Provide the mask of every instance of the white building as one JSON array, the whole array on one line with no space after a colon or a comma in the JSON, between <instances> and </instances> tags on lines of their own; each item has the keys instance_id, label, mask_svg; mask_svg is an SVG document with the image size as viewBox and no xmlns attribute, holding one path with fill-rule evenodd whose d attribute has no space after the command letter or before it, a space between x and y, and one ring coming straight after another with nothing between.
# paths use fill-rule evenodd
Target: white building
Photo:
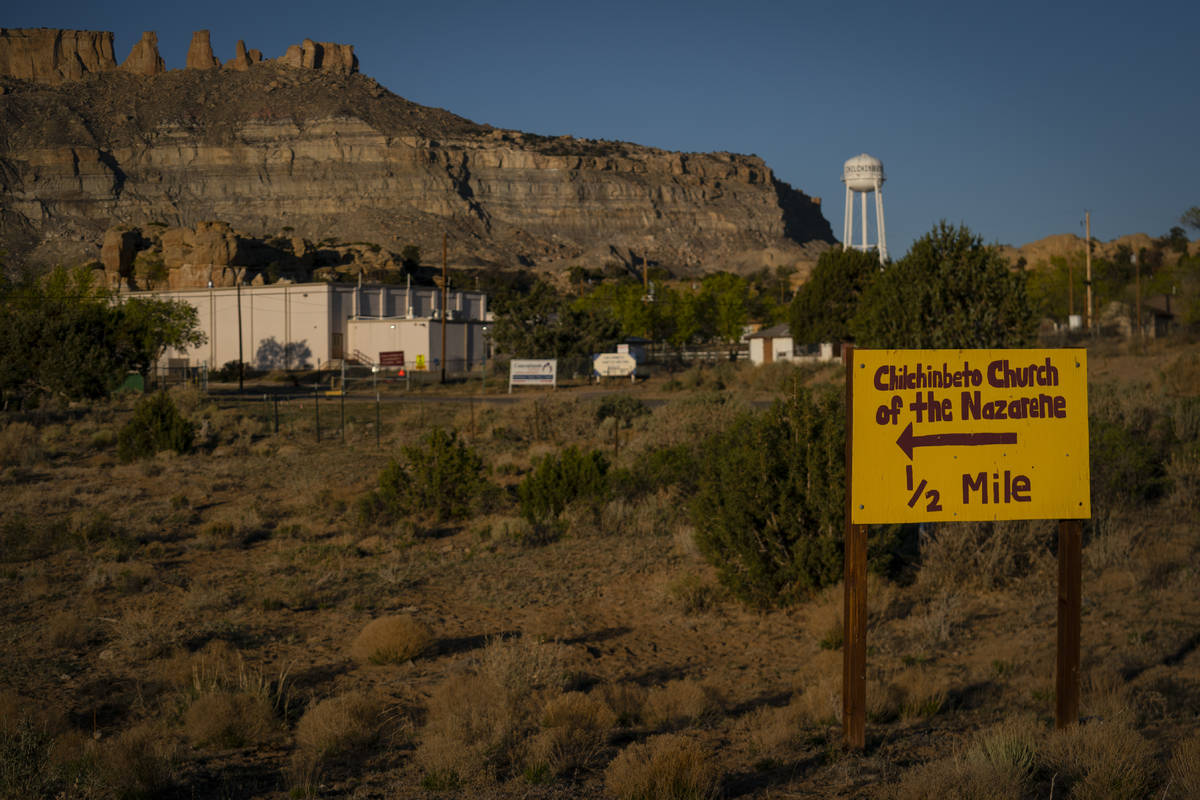
<instances>
[{"instance_id":1,"label":"white building","mask_svg":"<svg viewBox=\"0 0 1200 800\"><path fill-rule=\"evenodd\" d=\"M449 291L444 314L441 307L442 293L439 288L317 283L276 285L188 289L130 294L185 301L197 309L200 329L207 335L207 343L185 351L168 350L163 359L188 359L192 366L207 365L211 370L240 359L258 369L300 369L321 367L345 359L376 365L382 352L403 352L407 368L440 368L442 352L442 325L446 330L445 354L447 370L461 372L482 364L485 357L485 324L489 318L486 296L479 292Z\"/></svg>"},{"instance_id":2,"label":"white building","mask_svg":"<svg viewBox=\"0 0 1200 800\"><path fill-rule=\"evenodd\" d=\"M755 366L780 361L796 362L831 361L835 356L835 346L831 343L822 343L818 345L796 345L788 323L783 323L755 332L748 337L751 361Z\"/></svg>"}]
</instances>

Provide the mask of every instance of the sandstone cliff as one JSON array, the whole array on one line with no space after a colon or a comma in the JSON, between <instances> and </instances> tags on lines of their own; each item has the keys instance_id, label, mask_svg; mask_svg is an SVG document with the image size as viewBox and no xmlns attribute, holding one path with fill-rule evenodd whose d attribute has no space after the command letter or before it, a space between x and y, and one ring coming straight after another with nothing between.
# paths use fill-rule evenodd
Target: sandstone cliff
<instances>
[{"instance_id":1,"label":"sandstone cliff","mask_svg":"<svg viewBox=\"0 0 1200 800\"><path fill-rule=\"evenodd\" d=\"M46 29L0 29L0 74L26 80L53 84L80 79L86 74L116 68L113 50L113 36L111 32Z\"/></svg>"},{"instance_id":2,"label":"sandstone cliff","mask_svg":"<svg viewBox=\"0 0 1200 800\"><path fill-rule=\"evenodd\" d=\"M833 237L817 201L777 180L760 158L726 153L682 154L616 142L543 137L476 124L447 112L410 103L357 72L352 52L306 41L299 49L299 69L277 62L253 63L248 56L229 69L174 70L148 76L107 69L67 88L0 80L0 234L11 259L44 262L98 257L104 231L114 225L195 228L203 221L222 220L251 235L366 242L394 251L415 243L428 254L439 252L446 231L455 264L556 267L651 263L679 272L810 263Z\"/></svg>"}]
</instances>

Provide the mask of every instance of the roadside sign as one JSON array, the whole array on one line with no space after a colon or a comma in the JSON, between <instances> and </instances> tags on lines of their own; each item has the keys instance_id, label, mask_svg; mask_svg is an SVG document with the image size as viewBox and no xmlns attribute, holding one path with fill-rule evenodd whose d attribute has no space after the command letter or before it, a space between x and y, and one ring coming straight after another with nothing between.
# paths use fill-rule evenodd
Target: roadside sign
<instances>
[{"instance_id":1,"label":"roadside sign","mask_svg":"<svg viewBox=\"0 0 1200 800\"><path fill-rule=\"evenodd\" d=\"M595 374L604 377L627 377L633 375L637 367L637 360L627 352L616 352L599 354L593 358L593 369Z\"/></svg>"},{"instance_id":2,"label":"roadside sign","mask_svg":"<svg viewBox=\"0 0 1200 800\"><path fill-rule=\"evenodd\" d=\"M512 359L510 363L510 370L509 393L514 386L556 386L556 379L557 363L556 359L531 360L527 359Z\"/></svg>"},{"instance_id":3,"label":"roadside sign","mask_svg":"<svg viewBox=\"0 0 1200 800\"><path fill-rule=\"evenodd\" d=\"M379 354L379 365L385 367L405 367L404 351L381 351Z\"/></svg>"},{"instance_id":4,"label":"roadside sign","mask_svg":"<svg viewBox=\"0 0 1200 800\"><path fill-rule=\"evenodd\" d=\"M852 524L982 520L1087 519L1090 515L1086 350L1081 349L993 350L853 350L851 516Z\"/></svg>"}]
</instances>

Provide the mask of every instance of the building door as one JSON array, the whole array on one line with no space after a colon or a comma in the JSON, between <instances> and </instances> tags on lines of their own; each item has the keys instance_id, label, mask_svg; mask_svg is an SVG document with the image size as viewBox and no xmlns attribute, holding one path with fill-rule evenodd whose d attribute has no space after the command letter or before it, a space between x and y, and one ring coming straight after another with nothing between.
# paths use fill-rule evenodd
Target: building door
<instances>
[{"instance_id":1,"label":"building door","mask_svg":"<svg viewBox=\"0 0 1200 800\"><path fill-rule=\"evenodd\" d=\"M331 350L330 359L340 359L344 358L344 353L343 334L339 332L331 333Z\"/></svg>"},{"instance_id":2,"label":"building door","mask_svg":"<svg viewBox=\"0 0 1200 800\"><path fill-rule=\"evenodd\" d=\"M773 338L763 338L763 363L768 364L772 363L774 354L773 353Z\"/></svg>"}]
</instances>

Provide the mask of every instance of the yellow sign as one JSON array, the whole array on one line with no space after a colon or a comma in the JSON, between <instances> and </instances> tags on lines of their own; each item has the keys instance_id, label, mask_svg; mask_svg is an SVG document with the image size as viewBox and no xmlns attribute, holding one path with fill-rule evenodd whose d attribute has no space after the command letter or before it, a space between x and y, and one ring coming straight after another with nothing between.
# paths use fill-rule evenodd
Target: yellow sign
<instances>
[{"instance_id":1,"label":"yellow sign","mask_svg":"<svg viewBox=\"0 0 1200 800\"><path fill-rule=\"evenodd\" d=\"M851 523L860 524L942 521L1090 518L1086 351L1081 349L995 350L853 350Z\"/></svg>"},{"instance_id":2,"label":"yellow sign","mask_svg":"<svg viewBox=\"0 0 1200 800\"><path fill-rule=\"evenodd\" d=\"M426 364L425 356L419 353L416 357L416 363L414 368L417 370L423 370L427 369Z\"/></svg>"}]
</instances>

